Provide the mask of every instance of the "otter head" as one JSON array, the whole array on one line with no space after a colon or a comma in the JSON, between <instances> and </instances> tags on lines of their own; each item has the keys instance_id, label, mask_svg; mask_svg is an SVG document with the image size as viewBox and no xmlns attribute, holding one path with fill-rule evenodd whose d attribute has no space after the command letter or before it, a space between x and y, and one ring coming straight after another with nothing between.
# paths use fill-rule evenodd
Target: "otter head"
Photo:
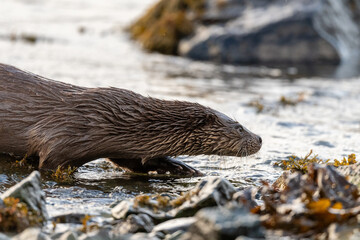
<instances>
[{"instance_id":1,"label":"otter head","mask_svg":"<svg viewBox=\"0 0 360 240\"><path fill-rule=\"evenodd\" d=\"M235 156L242 157L254 154L259 151L262 145L262 141L261 137L253 133L236 121L221 113L212 109L208 109L209 111L205 120L202 125L196 130L194 132L196 144L202 154L210 155L231 156Z\"/></svg>"}]
</instances>

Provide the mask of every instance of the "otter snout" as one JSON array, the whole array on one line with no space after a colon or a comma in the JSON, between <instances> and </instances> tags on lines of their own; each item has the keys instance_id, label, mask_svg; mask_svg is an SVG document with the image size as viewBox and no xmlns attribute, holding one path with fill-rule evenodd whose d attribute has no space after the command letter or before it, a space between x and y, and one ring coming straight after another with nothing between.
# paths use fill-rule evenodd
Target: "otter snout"
<instances>
[{"instance_id":1,"label":"otter snout","mask_svg":"<svg viewBox=\"0 0 360 240\"><path fill-rule=\"evenodd\" d=\"M241 151L239 152L241 156L248 156L256 153L261 149L262 145L262 138L256 134L252 133L250 130L246 129L246 134L244 134L243 139L241 146Z\"/></svg>"}]
</instances>

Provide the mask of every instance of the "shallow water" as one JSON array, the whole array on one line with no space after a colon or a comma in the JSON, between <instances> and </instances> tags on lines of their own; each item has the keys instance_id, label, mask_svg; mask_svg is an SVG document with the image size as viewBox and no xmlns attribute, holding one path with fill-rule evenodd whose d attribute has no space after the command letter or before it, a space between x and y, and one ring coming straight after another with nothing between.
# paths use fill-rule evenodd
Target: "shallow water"
<instances>
[{"instance_id":1,"label":"shallow water","mask_svg":"<svg viewBox=\"0 0 360 240\"><path fill-rule=\"evenodd\" d=\"M0 8L0 62L14 65L20 68L57 80L89 87L104 86L112 86L130 89L143 94L166 99L177 99L198 102L225 113L236 119L245 126L262 137L263 145L261 151L254 156L243 158L211 156L187 157L180 157L180 159L210 176L223 176L230 180L239 188L259 184L261 180L274 181L282 171L272 166L274 162L292 154L303 156L311 149L322 158L338 159L351 153L360 154L360 78L336 79L320 77L295 78L296 68L283 69L259 67L245 67L196 62L182 58L144 53L135 42L130 41L123 29L149 6L154 0L109 0L105 1L87 0L2 0ZM156 193L167 192L175 195L194 186L201 178L172 178L161 176L143 176L126 174L107 166L104 160L97 160L79 169L75 176L76 180L70 184L60 184L43 175L43 186L47 195L48 208L51 215L72 211L94 214L108 212L110 203L141 193ZM5 191L32 171L15 169L2 157L0 172L0 192ZM305 100L295 106L281 106L278 101L282 95L295 100L301 92ZM248 106L249 102L258 99L264 103L265 110L258 114L254 108ZM330 76L335 69L318 68L319 76ZM36 43L21 38L22 33L37 37Z\"/></svg>"}]
</instances>

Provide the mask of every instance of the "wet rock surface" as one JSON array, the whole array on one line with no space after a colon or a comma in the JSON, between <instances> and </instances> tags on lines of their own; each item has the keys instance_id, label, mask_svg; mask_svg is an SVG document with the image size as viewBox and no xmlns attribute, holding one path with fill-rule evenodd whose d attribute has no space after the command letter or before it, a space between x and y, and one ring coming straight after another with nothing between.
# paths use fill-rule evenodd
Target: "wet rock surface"
<instances>
[{"instance_id":1,"label":"wet rock surface","mask_svg":"<svg viewBox=\"0 0 360 240\"><path fill-rule=\"evenodd\" d=\"M10 238L4 234L2 233L0 233L0 240L10 240Z\"/></svg>"},{"instance_id":2,"label":"wet rock surface","mask_svg":"<svg viewBox=\"0 0 360 240\"><path fill-rule=\"evenodd\" d=\"M305 1L288 1L285 3L282 1L270 1L266 4L258 6L247 6L243 12L234 19L229 21L224 25L215 24L208 27L199 28L194 36L180 42L179 49L180 55L192 58L198 60L208 60L225 63L249 64L258 63L274 63L283 64L296 63L300 64L309 63L322 63L335 64L339 63L339 54L335 48L321 36L314 25L315 18L319 13L319 1ZM243 5L242 1L237 1L239 5Z\"/></svg>"},{"instance_id":3,"label":"wet rock surface","mask_svg":"<svg viewBox=\"0 0 360 240\"><path fill-rule=\"evenodd\" d=\"M256 238L265 238L264 230L261 224L259 217L250 213L249 210L241 206L233 206L235 207L221 208L206 208L199 211L195 216L196 220L195 223L191 225L187 233L181 238L182 240L199 239L215 240L226 239L234 239L240 236L246 236Z\"/></svg>"},{"instance_id":4,"label":"wet rock surface","mask_svg":"<svg viewBox=\"0 0 360 240\"><path fill-rule=\"evenodd\" d=\"M10 188L0 196L0 231L7 232L20 232L27 228L43 226L48 218L48 214L46 208L45 193L42 191L41 186L40 173L34 170L30 175L14 186Z\"/></svg>"},{"instance_id":5,"label":"wet rock surface","mask_svg":"<svg viewBox=\"0 0 360 240\"><path fill-rule=\"evenodd\" d=\"M177 232L182 232L187 231L189 227L197 221L198 220L194 217L188 217L184 218L178 218L169 220L159 224L153 229L153 232L162 232L168 234L173 234Z\"/></svg>"},{"instance_id":6,"label":"wet rock surface","mask_svg":"<svg viewBox=\"0 0 360 240\"><path fill-rule=\"evenodd\" d=\"M357 39L360 35L360 26L359 22L360 6L360 1L340 1L328 0L324 1L300 0L291 0L287 1L279 0L264 1L226 0L222 1L212 0L199 1L194 11L191 1L172 0L168 1L161 1L147 12L144 16L131 26L131 32L134 38L140 41L145 48L151 51L156 51L168 54L176 53L193 59L235 64L256 64L263 63L280 65L317 63L326 64L339 64L341 60L357 59L360 51L360 44L352 39ZM177 22L180 17L188 28L179 34L171 34L172 38L167 41L160 37L162 31L175 32L180 31ZM171 45L172 51L151 47L154 46L163 46L164 42ZM154 31L154 25L161 25L161 31ZM345 27L340 22L346 22Z\"/></svg>"},{"instance_id":7,"label":"wet rock surface","mask_svg":"<svg viewBox=\"0 0 360 240\"><path fill-rule=\"evenodd\" d=\"M208 180L204 180L198 183L194 189L190 193L187 200L180 206L170 211L170 214L175 217L186 217L193 216L196 212L202 208L206 207L217 206L223 206L231 200L233 195L236 191L234 187L228 180L221 178L209 178Z\"/></svg>"},{"instance_id":8,"label":"wet rock surface","mask_svg":"<svg viewBox=\"0 0 360 240\"><path fill-rule=\"evenodd\" d=\"M50 240L51 238L49 236L42 232L40 228L28 228L21 233L12 238L14 240Z\"/></svg>"},{"instance_id":9,"label":"wet rock surface","mask_svg":"<svg viewBox=\"0 0 360 240\"><path fill-rule=\"evenodd\" d=\"M308 238L324 238L335 239L345 236L350 239L356 237L358 233L360 210L360 197L358 188L351 183L332 166L312 164L308 168L308 172L304 174L285 172L282 176L282 187L263 182L263 186L237 190L228 180L218 177L210 177L199 182L195 188L176 198L165 194L156 196L140 195L131 199L126 199L114 206L111 219L96 222L91 220L92 216L80 214L63 214L52 218L53 224L53 230L46 228L27 228L12 239L47 239L72 240L122 239L126 240L151 239L183 240L194 239L214 240L231 239L257 239L285 237ZM30 179L40 177L36 171L18 185L21 186ZM8 235L0 235L0 239L6 239ZM58 223L63 226L56 231ZM357 164L352 167L357 170Z\"/></svg>"},{"instance_id":10,"label":"wet rock surface","mask_svg":"<svg viewBox=\"0 0 360 240\"><path fill-rule=\"evenodd\" d=\"M0 196L3 201L6 198L11 197L16 198L25 203L29 209L33 210L41 215L44 219L48 219L48 214L46 209L46 205L45 194L41 188L41 180L39 171L34 171L26 178L14 186L9 189Z\"/></svg>"},{"instance_id":11,"label":"wet rock surface","mask_svg":"<svg viewBox=\"0 0 360 240\"><path fill-rule=\"evenodd\" d=\"M150 216L146 214L140 214L138 215L132 214L127 217L125 222L122 222L116 225L114 230L112 231L116 234L120 234L119 235L123 234L141 232L151 232L154 226L154 224Z\"/></svg>"},{"instance_id":12,"label":"wet rock surface","mask_svg":"<svg viewBox=\"0 0 360 240\"><path fill-rule=\"evenodd\" d=\"M209 178L208 180L204 180L198 183L191 191L176 199L171 199L164 197L158 196L152 199L147 196L140 196L131 200L124 200L112 209L112 216L116 219L122 219L131 214L140 214L138 213L146 214L153 218L156 221L161 222L174 217L176 218L193 216L201 208L213 206L222 206L232 199L233 195L236 191L233 185L228 180L220 178Z\"/></svg>"},{"instance_id":13,"label":"wet rock surface","mask_svg":"<svg viewBox=\"0 0 360 240\"><path fill-rule=\"evenodd\" d=\"M300 64L309 63L319 63L338 64L340 59L338 50L328 41L316 27L317 22L323 10L320 1L312 1L304 0L296 1L292 0L287 2L281 1L224 1L224 6L218 6L210 8L208 13L204 15L205 21L221 21L221 16L227 16L228 21L199 28L194 35L180 42L179 49L180 55L199 60L208 60L226 63L277 63L282 64L296 63ZM231 9L241 8L237 15ZM214 1L209 1L209 5L215 5Z\"/></svg>"}]
</instances>

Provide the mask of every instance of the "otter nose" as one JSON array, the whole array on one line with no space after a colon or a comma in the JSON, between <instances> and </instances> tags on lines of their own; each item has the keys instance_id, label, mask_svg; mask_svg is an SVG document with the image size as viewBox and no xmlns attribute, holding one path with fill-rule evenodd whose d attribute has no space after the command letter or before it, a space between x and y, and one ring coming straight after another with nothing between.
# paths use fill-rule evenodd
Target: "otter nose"
<instances>
[{"instance_id":1,"label":"otter nose","mask_svg":"<svg viewBox=\"0 0 360 240\"><path fill-rule=\"evenodd\" d=\"M262 143L262 139L259 135L258 137L258 140L261 145Z\"/></svg>"}]
</instances>

